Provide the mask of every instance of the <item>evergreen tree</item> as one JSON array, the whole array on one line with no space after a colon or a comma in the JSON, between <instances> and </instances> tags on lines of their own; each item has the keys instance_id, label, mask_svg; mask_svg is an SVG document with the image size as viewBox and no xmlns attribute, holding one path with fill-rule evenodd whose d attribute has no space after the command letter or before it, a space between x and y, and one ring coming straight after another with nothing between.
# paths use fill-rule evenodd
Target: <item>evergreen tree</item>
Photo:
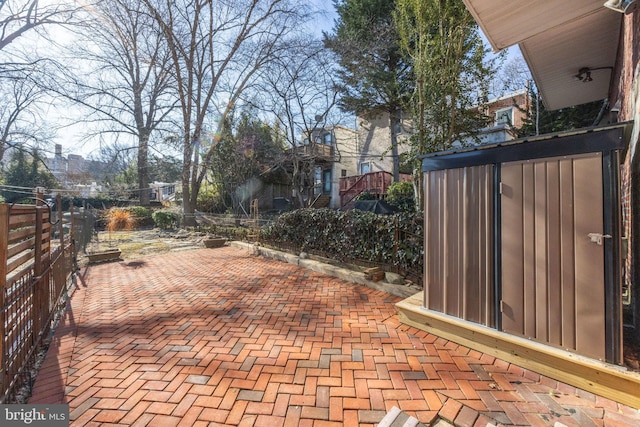
<instances>
[{"instance_id":1,"label":"evergreen tree","mask_svg":"<svg viewBox=\"0 0 640 427\"><path fill-rule=\"evenodd\" d=\"M43 187L51 189L58 186L56 179L44 166L37 150L33 149L31 156L22 150L15 150L12 155L11 161L7 170L4 175L4 185L11 186L29 188ZM7 203L13 203L23 200L28 203L30 194L26 194L29 190L19 191L13 191L5 190L3 196Z\"/></svg>"},{"instance_id":2,"label":"evergreen tree","mask_svg":"<svg viewBox=\"0 0 640 427\"><path fill-rule=\"evenodd\" d=\"M553 133L594 126L598 125L600 121L603 107L603 101L596 101L579 105L551 111L546 109L543 103L539 101L538 94L532 89L530 95L532 101L532 105L523 121L523 125L519 128L515 129L517 137L526 137L540 134Z\"/></svg>"},{"instance_id":3,"label":"evergreen tree","mask_svg":"<svg viewBox=\"0 0 640 427\"><path fill-rule=\"evenodd\" d=\"M399 40L393 17L396 0L334 0L334 4L339 16L333 34L325 34L325 45L337 55L340 67L339 73L341 98L339 102L340 109L361 115L372 111L384 111L389 114L391 137L390 145L394 163L394 180L399 181L399 162L397 138L402 109L405 105L412 91L411 69L399 47Z\"/></svg>"},{"instance_id":4,"label":"evergreen tree","mask_svg":"<svg viewBox=\"0 0 640 427\"><path fill-rule=\"evenodd\" d=\"M149 161L150 168L149 173L150 182L156 181L170 183L180 181L181 177L182 164L180 159L174 157L162 155L151 155Z\"/></svg>"}]
</instances>

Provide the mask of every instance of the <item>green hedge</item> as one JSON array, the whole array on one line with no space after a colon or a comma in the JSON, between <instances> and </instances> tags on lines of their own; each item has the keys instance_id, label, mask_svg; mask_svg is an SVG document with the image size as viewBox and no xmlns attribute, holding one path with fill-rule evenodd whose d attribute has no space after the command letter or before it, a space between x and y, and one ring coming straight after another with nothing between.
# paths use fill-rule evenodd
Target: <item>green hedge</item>
<instances>
[{"instance_id":1,"label":"green hedge","mask_svg":"<svg viewBox=\"0 0 640 427\"><path fill-rule=\"evenodd\" d=\"M176 212L168 210L158 210L151 215L156 226L162 229L170 229L177 228L179 225L180 216Z\"/></svg>"},{"instance_id":2,"label":"green hedge","mask_svg":"<svg viewBox=\"0 0 640 427\"><path fill-rule=\"evenodd\" d=\"M130 212L135 219L138 226L139 227L155 226L155 221L153 220L151 208L146 207L137 205L121 208Z\"/></svg>"},{"instance_id":3,"label":"green hedge","mask_svg":"<svg viewBox=\"0 0 640 427\"><path fill-rule=\"evenodd\" d=\"M301 209L282 214L271 226L261 230L260 240L266 243L295 250L320 253L339 261L349 262L356 261L389 265L421 274L423 262L423 224L421 215L404 213L387 216L356 210L344 212L327 209Z\"/></svg>"}]
</instances>

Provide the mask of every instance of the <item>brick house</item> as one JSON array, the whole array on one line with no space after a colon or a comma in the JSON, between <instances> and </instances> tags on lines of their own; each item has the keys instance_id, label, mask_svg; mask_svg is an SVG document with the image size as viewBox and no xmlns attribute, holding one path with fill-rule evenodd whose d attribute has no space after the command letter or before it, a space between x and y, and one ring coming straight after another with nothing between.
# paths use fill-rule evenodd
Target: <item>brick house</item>
<instances>
[{"instance_id":1,"label":"brick house","mask_svg":"<svg viewBox=\"0 0 640 427\"><path fill-rule=\"evenodd\" d=\"M298 198L297 190L302 193L304 206L318 208L323 208L327 207L335 209L340 208L339 183L340 177L356 173L357 167L356 158L352 155L356 151L357 137L355 131L345 126L335 125L336 126L318 127L310 130L309 137L304 138L299 145L287 151L284 163L290 177L295 165L300 171L302 181L294 185L289 182L276 185L272 183L264 187L260 196L260 205L267 209L283 210L277 207L283 199L287 202L280 208L289 208L294 200Z\"/></svg>"},{"instance_id":2,"label":"brick house","mask_svg":"<svg viewBox=\"0 0 640 427\"><path fill-rule=\"evenodd\" d=\"M522 89L488 100L485 113L493 122L487 127L482 129L478 136L481 144L489 144L512 140L516 137L516 133L514 129L521 127L531 107L531 103L529 93L527 89ZM463 142L467 145L476 145L476 141L468 140Z\"/></svg>"},{"instance_id":3,"label":"brick house","mask_svg":"<svg viewBox=\"0 0 640 427\"><path fill-rule=\"evenodd\" d=\"M378 110L359 116L357 120L356 141L353 151L342 150L344 155L356 162L348 169L342 169L340 188L341 207L346 206L360 193L367 192L376 197L383 197L387 189L393 182L394 157L391 148L391 134L389 112ZM526 88L488 100L485 114L494 120L491 125L481 130L479 136L480 143L493 143L511 140L515 138L514 128L521 127L530 107L529 95ZM399 119L396 134L398 142L398 155L401 156L409 151L408 138L415 132L411 117L399 111ZM412 173L404 173L399 173L400 181L413 181ZM469 139L457 145L476 145L477 141Z\"/></svg>"}]
</instances>

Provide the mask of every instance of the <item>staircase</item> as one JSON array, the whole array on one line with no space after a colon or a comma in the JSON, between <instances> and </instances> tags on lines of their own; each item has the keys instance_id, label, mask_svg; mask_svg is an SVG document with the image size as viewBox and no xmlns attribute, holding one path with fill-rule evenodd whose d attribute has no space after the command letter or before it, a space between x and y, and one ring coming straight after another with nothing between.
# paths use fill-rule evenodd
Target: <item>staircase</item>
<instances>
[{"instance_id":1,"label":"staircase","mask_svg":"<svg viewBox=\"0 0 640 427\"><path fill-rule=\"evenodd\" d=\"M320 194L313 200L309 207L319 209L324 208L328 208L330 205L331 200L331 196L329 195Z\"/></svg>"}]
</instances>

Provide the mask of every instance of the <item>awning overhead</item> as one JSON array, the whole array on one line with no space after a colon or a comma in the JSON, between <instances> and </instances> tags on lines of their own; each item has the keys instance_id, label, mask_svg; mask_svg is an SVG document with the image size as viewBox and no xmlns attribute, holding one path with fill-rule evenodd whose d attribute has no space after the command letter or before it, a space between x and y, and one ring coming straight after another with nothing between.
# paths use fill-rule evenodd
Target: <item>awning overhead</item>
<instances>
[{"instance_id":1,"label":"awning overhead","mask_svg":"<svg viewBox=\"0 0 640 427\"><path fill-rule=\"evenodd\" d=\"M495 50L501 50L521 42L533 36L547 31L552 28L559 27L582 18L604 8L603 4L605 0L566 0L562 1L552 0L510 0L506 2L497 2L493 0L464 0L467 7L482 29Z\"/></svg>"},{"instance_id":2,"label":"awning overhead","mask_svg":"<svg viewBox=\"0 0 640 427\"><path fill-rule=\"evenodd\" d=\"M606 98L617 53L622 15L603 6L605 0L570 0L560 1L542 0L536 1L512 0L508 2L496 2L492 0L463 0L482 29L494 49L499 50L518 44L537 84L545 106L552 110ZM589 68L592 81L584 82L574 78L582 68Z\"/></svg>"}]
</instances>

